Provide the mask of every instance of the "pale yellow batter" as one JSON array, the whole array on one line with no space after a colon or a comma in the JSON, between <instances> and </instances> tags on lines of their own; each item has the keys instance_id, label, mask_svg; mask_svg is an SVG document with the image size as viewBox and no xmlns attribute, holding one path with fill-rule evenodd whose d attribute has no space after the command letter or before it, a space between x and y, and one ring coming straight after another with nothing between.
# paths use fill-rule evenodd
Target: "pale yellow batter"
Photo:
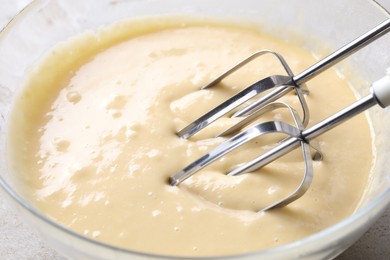
<instances>
[{"instance_id":1,"label":"pale yellow batter","mask_svg":"<svg viewBox=\"0 0 390 260\"><path fill-rule=\"evenodd\" d=\"M254 211L280 199L293 191L302 178L303 164L299 150L271 164L258 172L235 177L227 177L223 173L235 165L250 159L267 149L262 140L257 140L239 151L216 162L177 187L169 186L167 182L170 176L223 141L223 138L210 138L235 120L222 119L189 140L181 140L174 134L193 120L251 83L271 74L283 73L275 59L268 57L260 59L228 78L219 86L209 90L198 89L253 52L264 49L272 49L282 54L296 73L314 63L314 58L306 51L253 30L232 26L175 23L171 21L155 23L151 21L136 32L131 31L131 23L119 26L100 34L90 34L64 44L50 53L41 64L32 69L26 86L15 103L10 133L11 161L15 171L25 185L24 190L37 208L63 225L85 235L110 244L144 252L169 255L192 256L216 256L255 251L280 245L303 238L338 222L352 213L360 201L369 178L372 159L371 141L367 119L363 116L358 117L317 139L325 157L324 161L314 163L314 179L311 188L302 198L286 207L259 214ZM311 125L352 102L355 98L347 84L331 70L307 83L312 92L307 98L311 113ZM297 105L296 95L289 95L283 100ZM288 120L283 114L273 114L269 117Z\"/></svg>"}]
</instances>

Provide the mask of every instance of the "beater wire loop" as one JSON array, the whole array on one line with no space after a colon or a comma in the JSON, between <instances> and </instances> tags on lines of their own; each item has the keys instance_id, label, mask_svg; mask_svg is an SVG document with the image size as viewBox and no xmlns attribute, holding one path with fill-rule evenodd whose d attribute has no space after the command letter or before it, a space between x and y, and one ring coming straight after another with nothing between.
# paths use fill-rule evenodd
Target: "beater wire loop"
<instances>
[{"instance_id":1,"label":"beater wire loop","mask_svg":"<svg viewBox=\"0 0 390 260\"><path fill-rule=\"evenodd\" d=\"M313 165L312 160L321 161L324 157L313 139L377 104L384 108L390 105L390 69L385 77L372 84L372 93L325 119L310 127L308 125L310 116L308 106L304 96L309 93L304 83L390 31L390 18L366 33L357 38L295 76L283 57L274 51L264 50L256 52L222 74L201 89L214 87L225 78L255 59L267 54L275 56L288 75L275 75L267 77L253 84L235 95L196 120L181 130L176 134L182 138L187 139L221 117L228 115L234 110L258 95L263 94L260 98L234 112L231 117L243 117L240 121L217 136L235 135L178 172L169 179L171 185L177 185L219 158L227 154L255 138L261 138L261 136L278 133L282 133L287 136L274 147L252 160L241 164L226 174L230 176L253 172L268 164L299 147L301 147L305 166L303 178L296 190L286 197L260 210L260 212L285 206L298 199L308 190L313 178ZM294 126L282 121L269 121L261 123L254 122L266 113L282 108L288 110L294 122ZM278 100L293 89L295 91L302 109L302 119L293 107ZM310 147L314 150L313 159L310 151Z\"/></svg>"}]
</instances>

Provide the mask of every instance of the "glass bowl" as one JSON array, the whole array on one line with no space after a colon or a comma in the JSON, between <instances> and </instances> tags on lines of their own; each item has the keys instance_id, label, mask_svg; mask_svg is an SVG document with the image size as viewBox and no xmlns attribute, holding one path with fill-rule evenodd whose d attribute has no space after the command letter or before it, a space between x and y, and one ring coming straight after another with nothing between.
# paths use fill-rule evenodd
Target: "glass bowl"
<instances>
[{"instance_id":1,"label":"glass bowl","mask_svg":"<svg viewBox=\"0 0 390 260\"><path fill-rule=\"evenodd\" d=\"M324 56L323 50L316 43L320 42L331 50L335 50L390 17L390 15L374 1L358 0L328 1L293 0L288 1L278 0L190 0L184 1L176 0L36 0L15 17L0 35L0 169L1 175L0 184L26 221L36 228L49 245L70 259L129 259L174 258L174 257L146 254L112 246L98 242L71 231L46 217L29 203L29 199L24 196L17 179L7 167L7 122L10 108L14 95L22 85L26 71L51 48L58 43L78 34L104 26L108 26L117 21L140 17L167 15L194 16L198 15L239 22L249 22L260 27L265 31L285 40L294 41L292 35L300 35L304 37L300 42L303 46L319 56ZM386 158L390 152L390 139L385 136L390 132L389 110L374 108L368 112L371 120L376 152L371 184L365 199L353 215L337 224L304 239L282 246L249 254L225 257L229 259L239 258L244 259L329 259L334 258L355 242L375 221L390 202L390 161ZM369 90L369 84L383 76L390 63L390 51L386 51L390 45L390 35L386 35L341 63L337 67L355 87L357 95L365 95Z\"/></svg>"}]
</instances>

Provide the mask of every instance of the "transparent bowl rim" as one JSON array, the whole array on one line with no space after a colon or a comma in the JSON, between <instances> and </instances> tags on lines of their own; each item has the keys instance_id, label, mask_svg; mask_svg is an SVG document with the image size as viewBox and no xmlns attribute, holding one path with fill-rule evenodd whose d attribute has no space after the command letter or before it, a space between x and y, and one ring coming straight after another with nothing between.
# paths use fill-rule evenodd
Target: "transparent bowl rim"
<instances>
[{"instance_id":1,"label":"transparent bowl rim","mask_svg":"<svg viewBox=\"0 0 390 260\"><path fill-rule=\"evenodd\" d=\"M71 230L49 218L21 197L5 180L1 175L0 178L0 187L15 201L24 209L45 223L50 225L58 230L83 241L106 249L133 255L137 255L141 257L152 257L158 259L217 259L231 259L239 257L251 257L249 256L264 257L271 256L276 253L295 249L301 247L302 245L314 243L321 240L326 237L337 234L337 232L355 223L365 219L370 212L376 211L383 212L390 203L390 187L373 199L366 205L359 209L352 215L343 220L338 223L311 235L297 241L268 249L246 253L226 256L204 257L187 257L163 255L159 255L150 253L146 253L112 245L98 241ZM12 30L12 24L20 20L38 5L49 0L33 0L28 4L11 19L5 27L0 30L0 41L2 41L8 30ZM390 16L390 12L375 0L369 0L385 13ZM334 236L333 242L340 238L344 235Z\"/></svg>"}]
</instances>

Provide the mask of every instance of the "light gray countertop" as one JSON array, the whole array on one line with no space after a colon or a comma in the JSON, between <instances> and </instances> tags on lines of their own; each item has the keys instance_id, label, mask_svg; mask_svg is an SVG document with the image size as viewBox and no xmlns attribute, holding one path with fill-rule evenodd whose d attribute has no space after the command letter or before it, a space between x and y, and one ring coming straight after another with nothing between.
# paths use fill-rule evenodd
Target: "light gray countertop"
<instances>
[{"instance_id":1,"label":"light gray countertop","mask_svg":"<svg viewBox=\"0 0 390 260\"><path fill-rule=\"evenodd\" d=\"M16 259L20 260L51 259L49 260L63 259L59 254L49 247L36 235L32 229L25 224L20 218L13 207L9 204L7 196L0 188L0 259L5 260L11 260ZM388 208L380 219L376 223L359 241L337 258L337 260L355 259L374 260L390 259L390 208ZM12 16L16 13L31 0L0 0L0 29L12 18ZM381 0L380 3L390 11L390 0Z\"/></svg>"}]
</instances>

